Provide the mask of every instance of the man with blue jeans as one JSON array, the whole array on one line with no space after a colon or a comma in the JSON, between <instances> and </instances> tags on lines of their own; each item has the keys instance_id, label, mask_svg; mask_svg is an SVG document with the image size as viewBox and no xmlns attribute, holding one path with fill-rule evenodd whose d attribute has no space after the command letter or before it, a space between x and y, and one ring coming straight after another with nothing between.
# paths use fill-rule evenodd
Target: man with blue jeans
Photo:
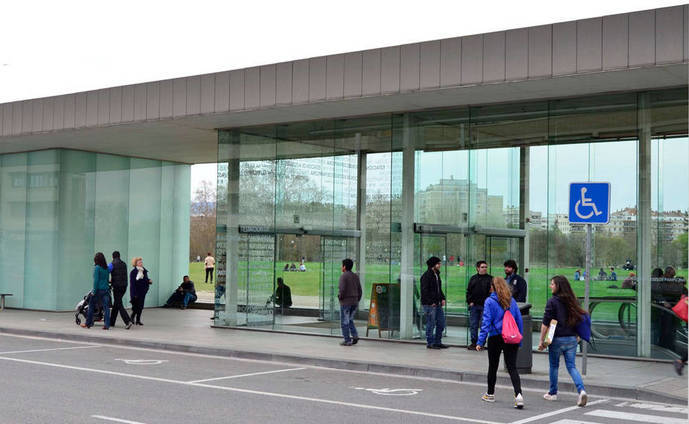
<instances>
[{"instance_id":1,"label":"man with blue jeans","mask_svg":"<svg viewBox=\"0 0 689 424\"><path fill-rule=\"evenodd\" d=\"M489 297L492 278L488 273L488 266L485 260L481 260L476 263L477 274L471 276L466 292L466 300L469 310L471 344L468 346L468 350L476 350L478 336L478 332L482 318L485 300Z\"/></svg>"},{"instance_id":2,"label":"man with blue jeans","mask_svg":"<svg viewBox=\"0 0 689 424\"><path fill-rule=\"evenodd\" d=\"M445 295L442 290L442 282L440 276L440 270L442 262L440 258L433 256L426 261L428 269L421 277L420 283L421 287L421 302L424 312L426 320L426 329L427 349L443 349L449 347L441 343L442 335L445 328L445 316L443 308L446 303Z\"/></svg>"},{"instance_id":3,"label":"man with blue jeans","mask_svg":"<svg viewBox=\"0 0 689 424\"><path fill-rule=\"evenodd\" d=\"M352 259L344 259L342 262L342 273L339 282L338 298L341 306L341 327L344 340L340 345L345 346L351 346L357 343L359 339L354 320L357 308L362 295L362 289L358 275L352 273L353 263Z\"/></svg>"}]
</instances>

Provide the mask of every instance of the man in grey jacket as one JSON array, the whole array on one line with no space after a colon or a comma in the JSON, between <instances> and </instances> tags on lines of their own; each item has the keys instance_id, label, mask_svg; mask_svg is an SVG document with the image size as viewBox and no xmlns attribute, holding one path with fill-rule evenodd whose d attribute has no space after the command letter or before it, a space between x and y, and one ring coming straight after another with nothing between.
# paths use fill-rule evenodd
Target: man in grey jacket
<instances>
[{"instance_id":1,"label":"man in grey jacket","mask_svg":"<svg viewBox=\"0 0 689 424\"><path fill-rule=\"evenodd\" d=\"M359 302L362 296L362 289L358 275L352 273L353 263L352 259L344 259L342 262L342 273L339 282L339 288L338 297L341 307L341 325L344 341L340 343L343 346L350 346L358 342L358 334L354 323L354 319Z\"/></svg>"}]
</instances>

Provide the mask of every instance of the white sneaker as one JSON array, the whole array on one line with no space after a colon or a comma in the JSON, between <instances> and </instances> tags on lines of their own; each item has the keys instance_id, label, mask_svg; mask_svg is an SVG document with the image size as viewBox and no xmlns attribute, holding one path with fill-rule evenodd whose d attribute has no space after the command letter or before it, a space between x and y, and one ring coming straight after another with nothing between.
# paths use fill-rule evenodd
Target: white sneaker
<instances>
[{"instance_id":1,"label":"white sneaker","mask_svg":"<svg viewBox=\"0 0 689 424\"><path fill-rule=\"evenodd\" d=\"M482 400L488 402L495 402L495 398L494 394L490 394L484 393L482 396Z\"/></svg>"},{"instance_id":2,"label":"white sneaker","mask_svg":"<svg viewBox=\"0 0 689 424\"><path fill-rule=\"evenodd\" d=\"M521 393L515 397L515 402L514 407L518 409L522 409L524 406L524 401Z\"/></svg>"},{"instance_id":3,"label":"white sneaker","mask_svg":"<svg viewBox=\"0 0 689 424\"><path fill-rule=\"evenodd\" d=\"M583 407L586 405L587 401L587 394L583 389L579 394L578 399L577 406L582 407Z\"/></svg>"},{"instance_id":4,"label":"white sneaker","mask_svg":"<svg viewBox=\"0 0 689 424\"><path fill-rule=\"evenodd\" d=\"M551 394L547 393L543 395L543 398L548 401L556 401L557 399L557 394Z\"/></svg>"}]
</instances>

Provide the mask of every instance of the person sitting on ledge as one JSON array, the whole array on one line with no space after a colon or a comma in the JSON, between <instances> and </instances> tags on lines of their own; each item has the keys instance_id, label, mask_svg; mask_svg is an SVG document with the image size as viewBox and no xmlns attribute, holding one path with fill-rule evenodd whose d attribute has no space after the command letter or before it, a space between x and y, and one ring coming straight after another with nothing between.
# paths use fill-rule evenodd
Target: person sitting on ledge
<instances>
[{"instance_id":1,"label":"person sitting on ledge","mask_svg":"<svg viewBox=\"0 0 689 424\"><path fill-rule=\"evenodd\" d=\"M185 309L187 308L189 304L194 302L198 299L195 290L194 283L186 275L183 277L183 281L180 285L170 297L166 303L163 307L169 308L176 305L180 305L180 308Z\"/></svg>"},{"instance_id":2,"label":"person sitting on ledge","mask_svg":"<svg viewBox=\"0 0 689 424\"><path fill-rule=\"evenodd\" d=\"M292 306L291 291L290 287L284 284L283 278L279 277L277 280L277 287L274 294L272 298L275 307L282 308L289 308Z\"/></svg>"}]
</instances>

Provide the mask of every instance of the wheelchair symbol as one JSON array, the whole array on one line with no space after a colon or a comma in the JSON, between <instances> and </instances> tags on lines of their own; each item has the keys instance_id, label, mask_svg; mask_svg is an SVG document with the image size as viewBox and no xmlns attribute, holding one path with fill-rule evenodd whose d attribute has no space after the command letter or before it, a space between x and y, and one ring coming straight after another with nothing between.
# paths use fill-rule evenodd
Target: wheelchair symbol
<instances>
[{"instance_id":1,"label":"wheelchair symbol","mask_svg":"<svg viewBox=\"0 0 689 424\"><path fill-rule=\"evenodd\" d=\"M586 198L585 195L587 188L582 186L581 191L581 199L576 202L575 207L575 212L577 216L581 219L587 219L591 218L594 214L598 216L602 214L596 207L595 203L593 203L591 198ZM589 207L593 209L588 214L584 215L578 211L580 206L585 207Z\"/></svg>"}]
</instances>

